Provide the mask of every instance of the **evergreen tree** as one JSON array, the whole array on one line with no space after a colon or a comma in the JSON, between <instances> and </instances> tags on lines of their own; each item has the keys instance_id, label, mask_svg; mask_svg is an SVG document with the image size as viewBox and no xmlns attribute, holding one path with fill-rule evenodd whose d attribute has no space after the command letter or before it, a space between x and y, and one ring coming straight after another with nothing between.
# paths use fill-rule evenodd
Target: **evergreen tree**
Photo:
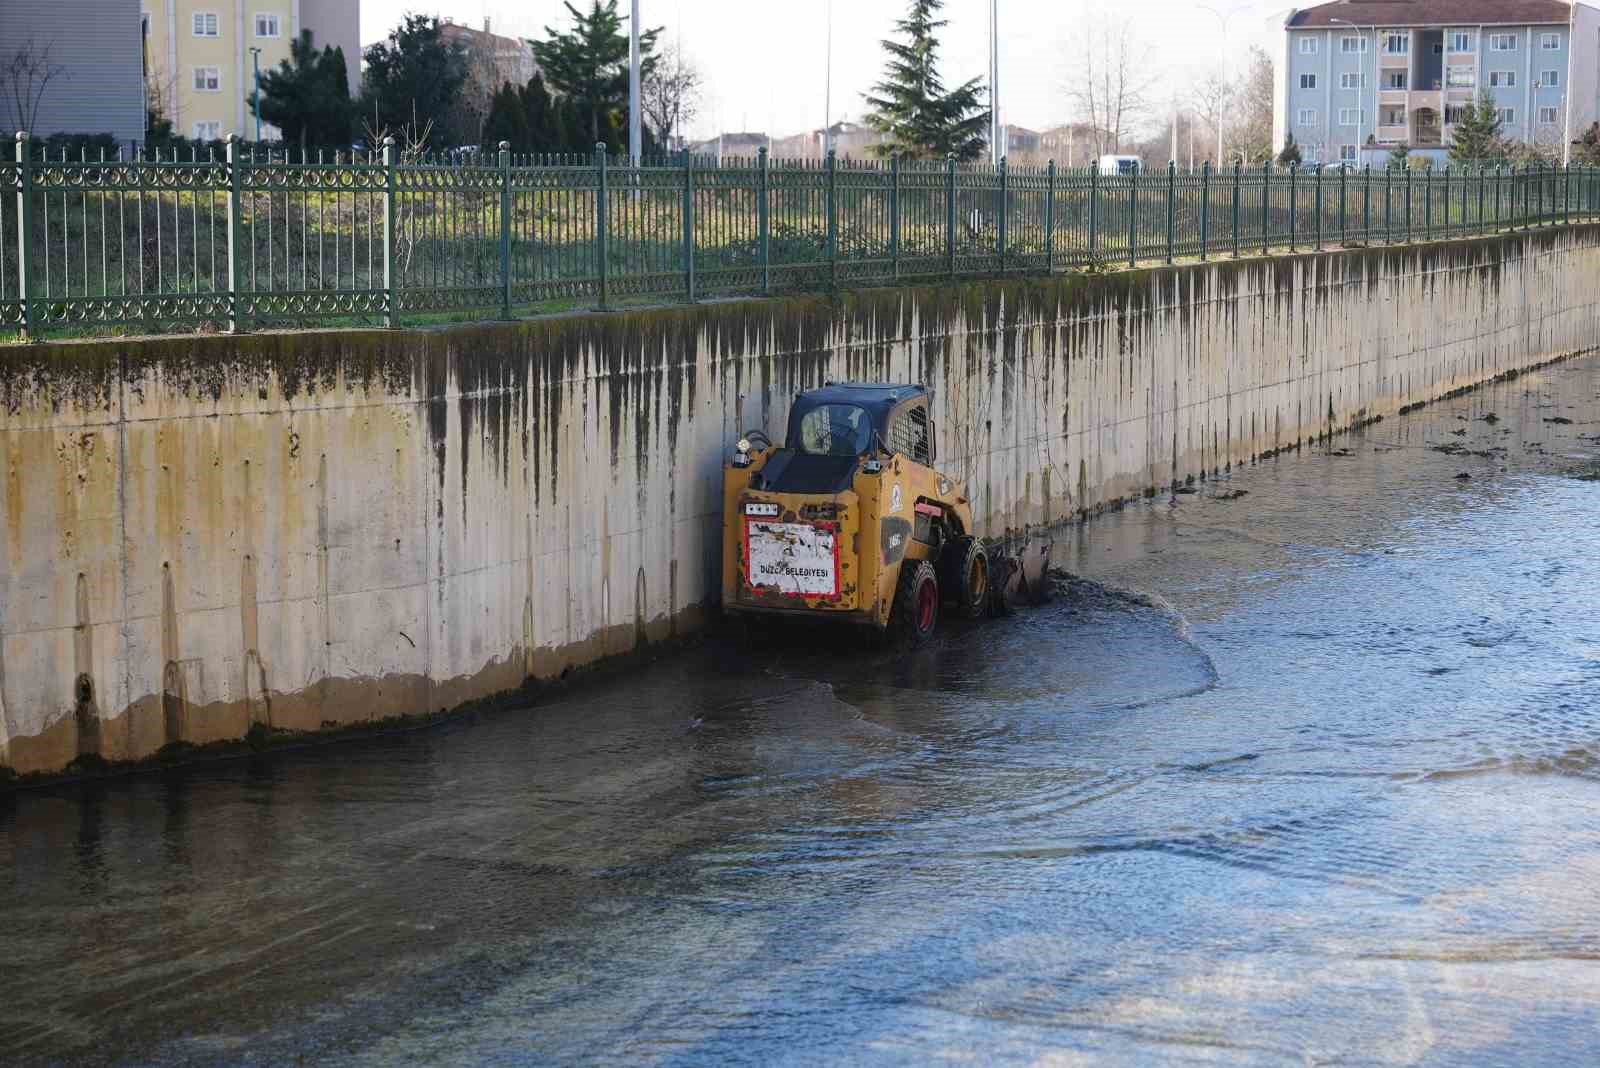
<instances>
[{"instance_id":1,"label":"evergreen tree","mask_svg":"<svg viewBox=\"0 0 1600 1068\"><path fill-rule=\"evenodd\" d=\"M481 144L485 152L495 152L502 141L508 142L512 152L528 152L533 150L532 139L527 113L520 93L508 81L493 95L482 133Z\"/></svg>"},{"instance_id":2,"label":"evergreen tree","mask_svg":"<svg viewBox=\"0 0 1600 1068\"><path fill-rule=\"evenodd\" d=\"M571 131L574 139L588 138L588 150L601 141L614 148L621 147L616 132L627 128L629 38L621 31L622 19L617 10L617 0L592 0L592 7L586 15L569 3L564 4L573 21L572 31L564 33L547 26L548 41L533 42L533 52L551 88L564 96L574 107L578 125ZM641 81L652 77L656 61L653 51L660 28L640 32ZM568 150L581 150L574 144Z\"/></svg>"},{"instance_id":3,"label":"evergreen tree","mask_svg":"<svg viewBox=\"0 0 1600 1068\"><path fill-rule=\"evenodd\" d=\"M557 119L555 102L545 86L542 75L537 74L518 93L528 132L529 151L544 153L565 150L566 136Z\"/></svg>"},{"instance_id":4,"label":"evergreen tree","mask_svg":"<svg viewBox=\"0 0 1600 1068\"><path fill-rule=\"evenodd\" d=\"M940 158L952 154L963 161L979 158L986 146L985 132L990 121L990 111L982 106L980 80L975 78L947 92L938 70L936 32L948 23L936 17L944 0L912 0L906 17L896 22L896 28L907 40L883 40L881 44L890 57L883 78L864 99L871 110L864 121L883 136L883 141L872 150L882 158Z\"/></svg>"},{"instance_id":5,"label":"evergreen tree","mask_svg":"<svg viewBox=\"0 0 1600 1068\"><path fill-rule=\"evenodd\" d=\"M1485 90L1480 92L1476 103L1467 109L1461 120L1455 124L1449 152L1452 163L1458 166L1497 162L1505 158L1506 148L1502 136L1502 124L1499 111L1491 94Z\"/></svg>"},{"instance_id":6,"label":"evergreen tree","mask_svg":"<svg viewBox=\"0 0 1600 1068\"><path fill-rule=\"evenodd\" d=\"M1409 167L1410 146L1401 142L1391 148L1387 162L1387 166L1392 169Z\"/></svg>"},{"instance_id":7,"label":"evergreen tree","mask_svg":"<svg viewBox=\"0 0 1600 1068\"><path fill-rule=\"evenodd\" d=\"M341 48L325 47L319 51L314 45L312 30L303 30L299 38L290 42L291 56L276 69L262 73L259 102L252 96L252 107L259 110L260 119L279 127L286 142L319 147L348 147L355 108L350 96L346 62Z\"/></svg>"},{"instance_id":8,"label":"evergreen tree","mask_svg":"<svg viewBox=\"0 0 1600 1068\"><path fill-rule=\"evenodd\" d=\"M1280 165L1287 166L1293 164L1299 164L1303 162L1302 152L1292 133L1287 134L1285 144L1278 154L1277 161Z\"/></svg>"},{"instance_id":9,"label":"evergreen tree","mask_svg":"<svg viewBox=\"0 0 1600 1068\"><path fill-rule=\"evenodd\" d=\"M478 132L451 129L457 99L469 75L465 50L443 38L438 18L411 14L394 32L389 40L367 47L364 57L367 65L361 108L362 118L391 133L409 128L414 136L430 129L430 139L436 144L453 144Z\"/></svg>"}]
</instances>

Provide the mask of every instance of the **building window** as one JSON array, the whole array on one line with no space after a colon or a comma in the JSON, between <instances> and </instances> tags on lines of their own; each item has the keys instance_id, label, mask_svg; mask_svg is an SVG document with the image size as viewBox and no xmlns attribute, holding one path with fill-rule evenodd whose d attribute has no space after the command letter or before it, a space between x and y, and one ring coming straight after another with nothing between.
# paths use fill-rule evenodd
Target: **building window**
<instances>
[{"instance_id":1,"label":"building window","mask_svg":"<svg viewBox=\"0 0 1600 1068\"><path fill-rule=\"evenodd\" d=\"M1367 50L1367 40L1363 37L1346 36L1341 38L1341 52L1346 54L1357 53L1364 54Z\"/></svg>"},{"instance_id":2,"label":"building window","mask_svg":"<svg viewBox=\"0 0 1600 1068\"><path fill-rule=\"evenodd\" d=\"M1316 89L1316 74L1300 74L1300 89Z\"/></svg>"},{"instance_id":3,"label":"building window","mask_svg":"<svg viewBox=\"0 0 1600 1068\"><path fill-rule=\"evenodd\" d=\"M1489 87L1494 88L1511 88L1516 86L1516 72L1513 70L1489 71Z\"/></svg>"},{"instance_id":4,"label":"building window","mask_svg":"<svg viewBox=\"0 0 1600 1068\"><path fill-rule=\"evenodd\" d=\"M1473 88L1476 84L1475 69L1470 67L1451 67L1447 69L1446 84L1448 88Z\"/></svg>"},{"instance_id":5,"label":"building window","mask_svg":"<svg viewBox=\"0 0 1600 1068\"><path fill-rule=\"evenodd\" d=\"M1361 108L1340 108L1339 113L1339 125L1344 126L1355 126L1364 125L1364 114Z\"/></svg>"},{"instance_id":6,"label":"building window","mask_svg":"<svg viewBox=\"0 0 1600 1068\"><path fill-rule=\"evenodd\" d=\"M1315 109L1311 108L1303 108L1298 110L1298 124L1303 127L1308 126L1315 126L1317 122L1317 113Z\"/></svg>"},{"instance_id":7,"label":"building window","mask_svg":"<svg viewBox=\"0 0 1600 1068\"><path fill-rule=\"evenodd\" d=\"M1385 74L1385 89L1392 90L1406 90L1408 86L1408 71L1390 71Z\"/></svg>"},{"instance_id":8,"label":"building window","mask_svg":"<svg viewBox=\"0 0 1600 1068\"><path fill-rule=\"evenodd\" d=\"M257 13L254 17L254 33L257 38L276 38L280 36L279 16L275 13Z\"/></svg>"},{"instance_id":9,"label":"building window","mask_svg":"<svg viewBox=\"0 0 1600 1068\"><path fill-rule=\"evenodd\" d=\"M1445 109L1445 125L1452 125L1458 124L1469 117L1470 107L1463 105L1447 105Z\"/></svg>"},{"instance_id":10,"label":"building window","mask_svg":"<svg viewBox=\"0 0 1600 1068\"><path fill-rule=\"evenodd\" d=\"M216 13L196 11L192 16L192 36L197 37L204 37L215 38L219 36L219 18Z\"/></svg>"},{"instance_id":11,"label":"building window","mask_svg":"<svg viewBox=\"0 0 1600 1068\"><path fill-rule=\"evenodd\" d=\"M1516 118L1515 108L1499 108L1497 113L1500 121L1503 126L1510 126L1515 124Z\"/></svg>"},{"instance_id":12,"label":"building window","mask_svg":"<svg viewBox=\"0 0 1600 1068\"><path fill-rule=\"evenodd\" d=\"M1382 125L1389 126L1402 126L1406 125L1405 111L1403 107L1391 107L1383 109L1381 116Z\"/></svg>"},{"instance_id":13,"label":"building window","mask_svg":"<svg viewBox=\"0 0 1600 1068\"><path fill-rule=\"evenodd\" d=\"M219 68L212 66L198 66L193 69L193 89L198 92L220 92L220 73Z\"/></svg>"},{"instance_id":14,"label":"building window","mask_svg":"<svg viewBox=\"0 0 1600 1068\"><path fill-rule=\"evenodd\" d=\"M193 123L192 130L192 136L194 140L212 141L221 139L221 121L201 121Z\"/></svg>"},{"instance_id":15,"label":"building window","mask_svg":"<svg viewBox=\"0 0 1600 1068\"><path fill-rule=\"evenodd\" d=\"M1542 71L1539 86L1545 88L1558 88L1560 84L1560 75L1559 70L1551 70Z\"/></svg>"},{"instance_id":16,"label":"building window","mask_svg":"<svg viewBox=\"0 0 1600 1068\"><path fill-rule=\"evenodd\" d=\"M1456 31L1451 34L1450 41L1450 51L1458 53L1467 53L1473 51L1474 47L1473 34L1469 32Z\"/></svg>"},{"instance_id":17,"label":"building window","mask_svg":"<svg viewBox=\"0 0 1600 1068\"><path fill-rule=\"evenodd\" d=\"M1318 52L1318 41L1315 37L1307 36L1302 36L1299 40L1299 52L1303 55L1316 55Z\"/></svg>"},{"instance_id":18,"label":"building window","mask_svg":"<svg viewBox=\"0 0 1600 1068\"><path fill-rule=\"evenodd\" d=\"M1404 55L1409 53L1410 34L1388 34L1385 40L1385 53L1392 55Z\"/></svg>"},{"instance_id":19,"label":"building window","mask_svg":"<svg viewBox=\"0 0 1600 1068\"><path fill-rule=\"evenodd\" d=\"M1342 145L1340 148L1340 161L1353 162L1357 160L1357 147L1353 145Z\"/></svg>"},{"instance_id":20,"label":"building window","mask_svg":"<svg viewBox=\"0 0 1600 1068\"><path fill-rule=\"evenodd\" d=\"M1516 35L1507 33L1497 33L1490 36L1490 51L1508 52L1516 50Z\"/></svg>"},{"instance_id":21,"label":"building window","mask_svg":"<svg viewBox=\"0 0 1600 1068\"><path fill-rule=\"evenodd\" d=\"M1538 120L1541 125L1556 125L1558 121L1558 108L1549 106L1541 106L1538 112Z\"/></svg>"},{"instance_id":22,"label":"building window","mask_svg":"<svg viewBox=\"0 0 1600 1068\"><path fill-rule=\"evenodd\" d=\"M1360 74L1350 73L1343 73L1341 76L1341 88L1347 90L1357 90L1365 87L1366 81L1364 73Z\"/></svg>"},{"instance_id":23,"label":"building window","mask_svg":"<svg viewBox=\"0 0 1600 1068\"><path fill-rule=\"evenodd\" d=\"M1558 50L1561 48L1561 39L1559 34L1553 33L1545 33L1541 35L1541 49L1549 51Z\"/></svg>"}]
</instances>

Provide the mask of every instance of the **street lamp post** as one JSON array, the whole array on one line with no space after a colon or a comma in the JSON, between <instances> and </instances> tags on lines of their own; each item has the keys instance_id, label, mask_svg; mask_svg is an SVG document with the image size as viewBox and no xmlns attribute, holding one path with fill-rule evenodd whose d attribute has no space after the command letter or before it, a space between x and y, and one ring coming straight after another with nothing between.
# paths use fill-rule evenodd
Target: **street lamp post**
<instances>
[{"instance_id":1,"label":"street lamp post","mask_svg":"<svg viewBox=\"0 0 1600 1068\"><path fill-rule=\"evenodd\" d=\"M1222 77L1225 84L1228 80L1228 25L1234 15L1253 5L1241 4L1230 8L1225 12L1208 5L1200 4L1197 9L1210 13L1218 19L1223 45L1219 53ZM1220 108L1216 117L1217 155L1217 165L1220 170L1224 163L1224 118Z\"/></svg>"},{"instance_id":2,"label":"street lamp post","mask_svg":"<svg viewBox=\"0 0 1600 1068\"><path fill-rule=\"evenodd\" d=\"M1376 113L1378 106L1379 76L1377 50L1376 26L1364 27L1339 18L1330 18L1330 24L1344 24L1357 32L1358 36L1370 28L1371 38L1370 50L1373 54L1373 80L1372 84L1374 109L1374 125L1376 121ZM1358 65L1360 76L1358 80L1358 111L1360 118L1358 129L1357 163L1360 162L1365 144L1366 121L1365 114L1366 92L1363 83L1366 72L1364 57ZM1331 128L1332 118L1331 114L1328 119Z\"/></svg>"},{"instance_id":3,"label":"street lamp post","mask_svg":"<svg viewBox=\"0 0 1600 1068\"><path fill-rule=\"evenodd\" d=\"M992 153L992 161L997 167L1006 154L1006 146L1000 142L1004 131L1001 123L998 78L998 0L991 0L990 6L989 35L989 80L991 120L990 138Z\"/></svg>"},{"instance_id":4,"label":"street lamp post","mask_svg":"<svg viewBox=\"0 0 1600 1068\"><path fill-rule=\"evenodd\" d=\"M638 167L641 155L641 124L640 107L641 87L640 0L632 0L630 26L629 110L629 153L631 165Z\"/></svg>"},{"instance_id":5,"label":"street lamp post","mask_svg":"<svg viewBox=\"0 0 1600 1068\"><path fill-rule=\"evenodd\" d=\"M256 144L260 144L261 136L259 55L262 50L258 47L251 47L249 50L252 56L254 91L252 101L252 109L255 119L255 131L254 140Z\"/></svg>"}]
</instances>

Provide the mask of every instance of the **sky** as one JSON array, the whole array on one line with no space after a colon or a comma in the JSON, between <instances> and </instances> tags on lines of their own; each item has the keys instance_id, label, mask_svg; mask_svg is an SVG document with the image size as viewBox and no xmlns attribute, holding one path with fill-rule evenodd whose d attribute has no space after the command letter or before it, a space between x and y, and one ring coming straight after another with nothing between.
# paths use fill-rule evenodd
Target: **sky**
<instances>
[{"instance_id":1,"label":"sky","mask_svg":"<svg viewBox=\"0 0 1600 1068\"><path fill-rule=\"evenodd\" d=\"M675 40L702 71L706 85L701 113L688 132L697 138L746 129L780 136L820 127L824 122L829 5L833 21L832 119L858 119L863 111L862 95L880 78L884 57L880 43L906 9L908 0L640 0L643 25L663 27L662 40ZM1080 28L1099 13L1129 20L1140 42L1149 47L1160 100L1170 101L1225 60L1237 74L1251 43L1274 47L1290 8L1279 0L1216 0L1209 7L1173 0L999 0L1001 121L1039 129L1075 118L1066 87L1081 56ZM478 27L489 16L495 32L542 39L545 26L566 27L570 18L558 0L361 0L362 43L378 40L409 11L436 14ZM987 74L988 0L947 0L943 13L949 21L941 40L942 70L948 85ZM620 0L625 14L631 0Z\"/></svg>"}]
</instances>

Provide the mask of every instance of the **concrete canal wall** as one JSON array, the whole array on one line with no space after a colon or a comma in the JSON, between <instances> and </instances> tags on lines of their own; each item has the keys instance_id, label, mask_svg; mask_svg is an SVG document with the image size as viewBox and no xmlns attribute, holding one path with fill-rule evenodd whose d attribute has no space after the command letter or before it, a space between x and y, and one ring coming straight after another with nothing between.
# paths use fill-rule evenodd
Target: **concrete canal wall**
<instances>
[{"instance_id":1,"label":"concrete canal wall","mask_svg":"<svg viewBox=\"0 0 1600 1068\"><path fill-rule=\"evenodd\" d=\"M0 762L20 774L57 771L82 756L113 761L150 757L166 746L239 739L253 729L314 730L455 707L701 626L715 606L721 462L744 427L779 433L793 392L832 379L924 380L936 389L940 467L969 482L986 532L1058 521L1598 343L1600 321L1600 228L1584 229L1085 276L900 289L414 330L293 333L56 343L0 349L0 445L6 478L0 521Z\"/></svg>"}]
</instances>

